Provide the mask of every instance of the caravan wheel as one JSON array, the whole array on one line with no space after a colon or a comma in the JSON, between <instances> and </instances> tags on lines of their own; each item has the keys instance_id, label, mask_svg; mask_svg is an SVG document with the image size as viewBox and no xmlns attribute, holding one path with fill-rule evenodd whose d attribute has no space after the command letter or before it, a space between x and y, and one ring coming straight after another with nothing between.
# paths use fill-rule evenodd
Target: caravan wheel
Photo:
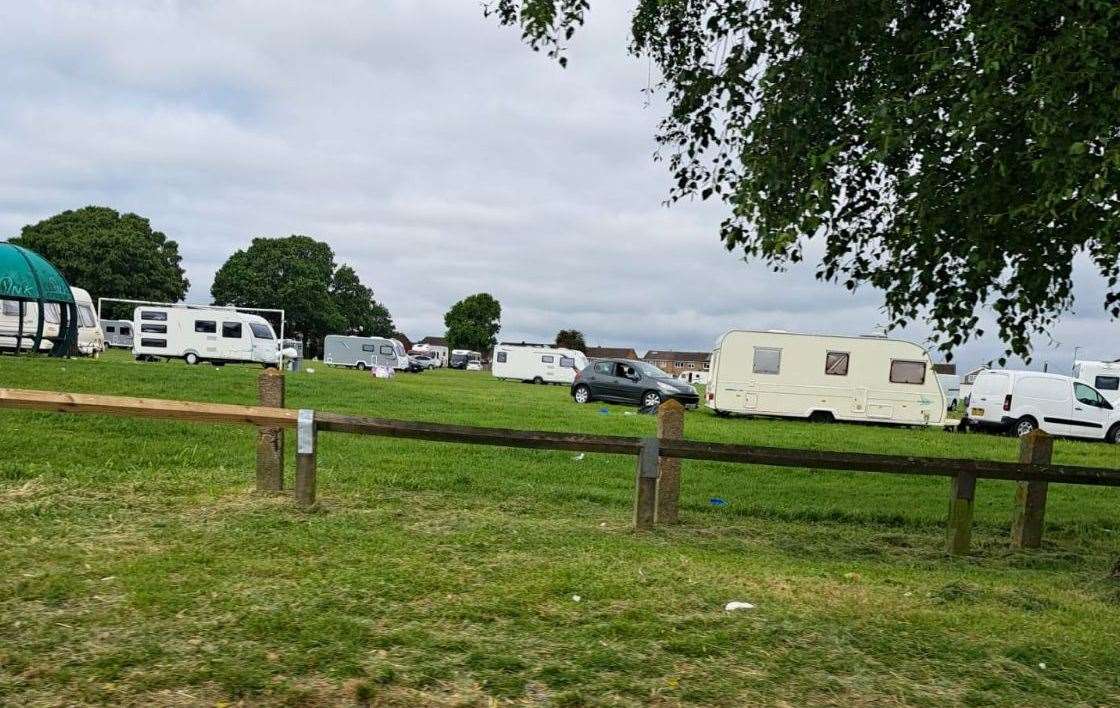
<instances>
[{"instance_id":1,"label":"caravan wheel","mask_svg":"<svg viewBox=\"0 0 1120 708\"><path fill-rule=\"evenodd\" d=\"M193 352L188 352L184 357L185 362L189 365L196 365L199 361L198 355Z\"/></svg>"},{"instance_id":2,"label":"caravan wheel","mask_svg":"<svg viewBox=\"0 0 1120 708\"><path fill-rule=\"evenodd\" d=\"M360 361L356 364L356 368L360 371L365 371L367 367L366 366L365 362Z\"/></svg>"},{"instance_id":3,"label":"caravan wheel","mask_svg":"<svg viewBox=\"0 0 1120 708\"><path fill-rule=\"evenodd\" d=\"M538 376L533 378L532 383L538 385L544 384L544 381L542 377Z\"/></svg>"}]
</instances>

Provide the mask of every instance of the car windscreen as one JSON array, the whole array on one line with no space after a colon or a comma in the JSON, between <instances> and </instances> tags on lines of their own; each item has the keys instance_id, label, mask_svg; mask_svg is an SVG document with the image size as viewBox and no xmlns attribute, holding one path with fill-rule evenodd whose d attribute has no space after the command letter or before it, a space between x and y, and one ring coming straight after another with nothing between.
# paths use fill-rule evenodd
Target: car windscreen
<instances>
[{"instance_id":1,"label":"car windscreen","mask_svg":"<svg viewBox=\"0 0 1120 708\"><path fill-rule=\"evenodd\" d=\"M652 378L663 378L667 379L672 378L670 375L653 365L643 362L636 362L633 366L644 376Z\"/></svg>"}]
</instances>

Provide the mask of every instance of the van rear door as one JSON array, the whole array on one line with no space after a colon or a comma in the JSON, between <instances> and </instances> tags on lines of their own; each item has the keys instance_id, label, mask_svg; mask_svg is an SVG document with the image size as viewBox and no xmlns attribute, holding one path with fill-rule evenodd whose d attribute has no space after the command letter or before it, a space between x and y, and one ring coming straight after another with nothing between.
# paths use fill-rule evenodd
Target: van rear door
<instances>
[{"instance_id":1,"label":"van rear door","mask_svg":"<svg viewBox=\"0 0 1120 708\"><path fill-rule=\"evenodd\" d=\"M1006 414L1003 408L1006 397L1010 392L1010 377L1006 373L994 371L983 371L977 377L971 393L968 413L968 417L975 420L993 423L999 423Z\"/></svg>"}]
</instances>

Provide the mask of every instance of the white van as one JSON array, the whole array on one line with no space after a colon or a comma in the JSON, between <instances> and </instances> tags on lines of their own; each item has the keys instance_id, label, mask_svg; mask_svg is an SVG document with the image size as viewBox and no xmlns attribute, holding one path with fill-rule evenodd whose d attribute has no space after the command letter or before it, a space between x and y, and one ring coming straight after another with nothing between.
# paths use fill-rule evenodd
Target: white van
<instances>
[{"instance_id":1,"label":"white van","mask_svg":"<svg viewBox=\"0 0 1120 708\"><path fill-rule=\"evenodd\" d=\"M1107 398L1111 403L1116 404L1120 396L1120 362L1116 361L1107 362L1099 361L1075 361L1073 369L1073 377L1091 386Z\"/></svg>"},{"instance_id":2,"label":"white van","mask_svg":"<svg viewBox=\"0 0 1120 708\"><path fill-rule=\"evenodd\" d=\"M1038 428L1055 435L1100 439L1115 443L1120 432L1120 413L1096 389L1069 376L1039 372L1008 370L984 370L976 377L967 409L967 424L976 427L994 428L1024 435Z\"/></svg>"},{"instance_id":3,"label":"white van","mask_svg":"<svg viewBox=\"0 0 1120 708\"><path fill-rule=\"evenodd\" d=\"M89 293L81 288L71 287L71 291L74 298L78 316L77 348L80 354L97 357L105 348L105 338L94 309L93 302Z\"/></svg>"},{"instance_id":4,"label":"white van","mask_svg":"<svg viewBox=\"0 0 1120 708\"><path fill-rule=\"evenodd\" d=\"M270 367L279 363L279 348L275 333L270 323L262 317L224 307L183 306L142 306L135 308L132 326L134 357L140 360L151 360L167 358L181 358L189 364L208 361L216 365L237 362L256 362Z\"/></svg>"},{"instance_id":5,"label":"white van","mask_svg":"<svg viewBox=\"0 0 1120 708\"><path fill-rule=\"evenodd\" d=\"M345 335L327 335L324 340L323 361L330 366L343 366L363 370L380 366L400 370L408 370L410 363L403 346L398 340L379 337L368 337Z\"/></svg>"},{"instance_id":6,"label":"white van","mask_svg":"<svg viewBox=\"0 0 1120 708\"><path fill-rule=\"evenodd\" d=\"M576 374L588 365L587 357L577 350L562 348L503 344L496 347L492 364L492 373L495 378L542 384L546 383L563 384L570 384L574 381Z\"/></svg>"},{"instance_id":7,"label":"white van","mask_svg":"<svg viewBox=\"0 0 1120 708\"><path fill-rule=\"evenodd\" d=\"M710 376L706 391L707 406L719 415L727 413L914 425L946 425L946 400L926 350L914 343L877 337L829 336L782 332L735 330L723 335L712 352Z\"/></svg>"}]
</instances>

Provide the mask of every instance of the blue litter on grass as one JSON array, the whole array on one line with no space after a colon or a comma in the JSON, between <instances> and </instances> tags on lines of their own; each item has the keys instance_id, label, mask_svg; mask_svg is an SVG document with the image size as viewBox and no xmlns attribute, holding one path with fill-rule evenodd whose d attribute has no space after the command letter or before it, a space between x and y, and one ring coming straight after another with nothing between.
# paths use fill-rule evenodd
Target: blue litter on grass
<instances>
[{"instance_id":1,"label":"blue litter on grass","mask_svg":"<svg viewBox=\"0 0 1120 708\"><path fill-rule=\"evenodd\" d=\"M709 502L711 506L716 506L720 507L728 505L724 499L718 498L710 498Z\"/></svg>"},{"instance_id":2,"label":"blue litter on grass","mask_svg":"<svg viewBox=\"0 0 1120 708\"><path fill-rule=\"evenodd\" d=\"M609 408L604 407L599 409L599 414L601 414L606 415L610 413Z\"/></svg>"}]
</instances>

